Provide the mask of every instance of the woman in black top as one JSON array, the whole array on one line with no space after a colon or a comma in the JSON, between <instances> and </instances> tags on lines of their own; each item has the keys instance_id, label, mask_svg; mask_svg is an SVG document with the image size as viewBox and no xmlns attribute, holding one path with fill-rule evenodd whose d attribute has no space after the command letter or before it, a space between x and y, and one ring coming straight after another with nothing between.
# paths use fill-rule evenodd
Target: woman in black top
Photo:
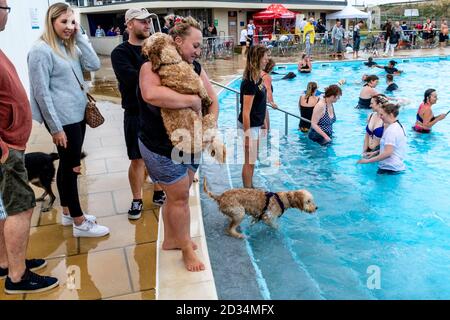
<instances>
[{"instance_id":1,"label":"woman in black top","mask_svg":"<svg viewBox=\"0 0 450 320\"><path fill-rule=\"evenodd\" d=\"M152 70L152 63L148 61L141 67L139 84L141 93L139 146L149 174L154 182L159 182L168 197L162 208L164 223L164 241L162 245L163 250L181 249L184 263L187 271L204 271L204 266L195 253L196 245L191 241L190 234L189 189L193 181L198 164L188 155L187 159L177 149L173 147L164 127L160 110L162 108L175 109L190 108L198 112L201 112L201 101L198 95L181 94L166 87L162 86L159 75ZM218 99L206 74L194 60L200 56L203 38L200 26L192 17L187 17L176 22L169 32L178 48L183 60L193 65L195 72L199 74L208 94L213 101L208 111L218 117Z\"/></svg>"},{"instance_id":2,"label":"woman in black top","mask_svg":"<svg viewBox=\"0 0 450 320\"><path fill-rule=\"evenodd\" d=\"M299 127L300 130L305 133L308 132L311 126L311 120L313 112L315 105L319 102L319 97L316 96L316 92L318 88L317 82L308 82L307 89L305 95L300 96L299 102L300 114L302 119L300 120ZM308 121L305 120L310 120Z\"/></svg>"},{"instance_id":3,"label":"woman in black top","mask_svg":"<svg viewBox=\"0 0 450 320\"><path fill-rule=\"evenodd\" d=\"M244 130L245 162L242 171L243 184L245 188L253 188L253 184L252 180L254 171L254 166L257 156L259 137L259 129L264 123L266 113L267 97L267 92L260 74L268 62L268 49L261 45L251 46L248 52L246 65L240 89L240 97L241 109L238 117L239 125Z\"/></svg>"}]
</instances>

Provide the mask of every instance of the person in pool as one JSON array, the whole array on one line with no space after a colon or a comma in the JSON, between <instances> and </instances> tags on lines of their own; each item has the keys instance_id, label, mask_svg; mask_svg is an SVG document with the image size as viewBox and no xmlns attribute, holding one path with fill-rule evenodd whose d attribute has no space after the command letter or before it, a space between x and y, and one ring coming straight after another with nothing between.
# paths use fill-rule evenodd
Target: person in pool
<instances>
[{"instance_id":1,"label":"person in pool","mask_svg":"<svg viewBox=\"0 0 450 320\"><path fill-rule=\"evenodd\" d=\"M394 76L391 74L387 74L386 77L386 82L388 86L387 87L385 91L391 93L396 90L398 90L398 86L395 82L394 84Z\"/></svg>"},{"instance_id":2,"label":"person in pool","mask_svg":"<svg viewBox=\"0 0 450 320\"><path fill-rule=\"evenodd\" d=\"M369 57L367 62L364 62L364 66L365 65L369 67L373 67L377 65L377 63L373 61L373 57Z\"/></svg>"},{"instance_id":3,"label":"person in pool","mask_svg":"<svg viewBox=\"0 0 450 320\"><path fill-rule=\"evenodd\" d=\"M277 109L278 107L274 100L273 95L273 89L271 73L273 70L276 64L274 60L273 59L269 59L266 65L262 71L261 72L261 77L265 86L267 95L267 102L272 108ZM267 108L266 111L266 115L263 126L260 128L263 129L270 130L270 123L269 112Z\"/></svg>"},{"instance_id":4,"label":"person in pool","mask_svg":"<svg viewBox=\"0 0 450 320\"><path fill-rule=\"evenodd\" d=\"M366 83L361 90L359 97L359 100L357 105L356 108L361 109L370 109L371 107L371 98L379 94L375 89L377 85L379 80L378 76L374 75L370 75L366 77Z\"/></svg>"},{"instance_id":5,"label":"person in pool","mask_svg":"<svg viewBox=\"0 0 450 320\"><path fill-rule=\"evenodd\" d=\"M311 73L312 69L312 65L309 57L305 54L302 55L302 59L298 64L298 71L301 73Z\"/></svg>"},{"instance_id":6,"label":"person in pool","mask_svg":"<svg viewBox=\"0 0 450 320\"><path fill-rule=\"evenodd\" d=\"M392 60L390 60L387 66L374 65L375 67L383 69L389 74L399 75L400 74L404 71L400 70L399 70L394 66L398 63L396 61Z\"/></svg>"},{"instance_id":7,"label":"person in pool","mask_svg":"<svg viewBox=\"0 0 450 320\"><path fill-rule=\"evenodd\" d=\"M420 133L431 133L431 127L435 125L438 122L446 118L447 114L443 113L436 117L434 117L432 109L432 105L436 103L438 99L436 89L427 89L424 94L424 99L419 108L416 117L416 122L414 126L413 125L413 130Z\"/></svg>"},{"instance_id":8,"label":"person in pool","mask_svg":"<svg viewBox=\"0 0 450 320\"><path fill-rule=\"evenodd\" d=\"M319 101L314 108L312 117L311 122L311 128L309 132L308 137L313 141L318 143L322 145L326 145L332 141L333 128L333 124L336 120L336 117L333 104L337 102L342 95L342 91L339 85L330 85L325 91L324 98L319 100Z\"/></svg>"},{"instance_id":9,"label":"person in pool","mask_svg":"<svg viewBox=\"0 0 450 320\"><path fill-rule=\"evenodd\" d=\"M300 114L302 119L300 120L299 127L300 131L305 133L309 131L311 126L311 120L313 112L315 105L319 102L319 98L316 93L318 86L316 82L308 82L307 89L305 94L300 96L299 102ZM308 121L305 120L310 120Z\"/></svg>"},{"instance_id":10,"label":"person in pool","mask_svg":"<svg viewBox=\"0 0 450 320\"><path fill-rule=\"evenodd\" d=\"M399 112L399 104L384 103L379 110L380 118L384 121L385 127L380 143L380 149L376 151L364 153L366 158L361 159L356 163L363 164L378 162L378 174L394 174L402 172L406 169L403 159L405 158L407 142L406 135L402 125L397 119Z\"/></svg>"},{"instance_id":11,"label":"person in pool","mask_svg":"<svg viewBox=\"0 0 450 320\"><path fill-rule=\"evenodd\" d=\"M381 106L386 103L388 103L386 96L381 94L374 96L371 100L371 107L373 111L368 117L367 121L366 130L363 147L363 157L366 157L367 153L379 150L380 143L384 130L384 124L379 114Z\"/></svg>"}]
</instances>

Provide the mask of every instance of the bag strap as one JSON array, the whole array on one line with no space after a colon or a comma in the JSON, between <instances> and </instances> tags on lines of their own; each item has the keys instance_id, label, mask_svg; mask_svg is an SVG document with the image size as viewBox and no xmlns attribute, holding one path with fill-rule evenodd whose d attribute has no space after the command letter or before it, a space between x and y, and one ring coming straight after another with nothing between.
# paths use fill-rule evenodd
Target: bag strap
<instances>
[{"instance_id":1,"label":"bag strap","mask_svg":"<svg viewBox=\"0 0 450 320\"><path fill-rule=\"evenodd\" d=\"M84 92L84 87L83 85L78 78L73 68L71 66L72 71L74 75L77 80L78 84L80 85L80 89ZM86 92L86 96L87 96L89 102L94 102L95 104L96 100L90 93Z\"/></svg>"},{"instance_id":2,"label":"bag strap","mask_svg":"<svg viewBox=\"0 0 450 320\"><path fill-rule=\"evenodd\" d=\"M78 84L80 85L80 89L84 92L84 87L83 85L78 78L72 66L71 65L71 69L74 75L77 80Z\"/></svg>"}]
</instances>

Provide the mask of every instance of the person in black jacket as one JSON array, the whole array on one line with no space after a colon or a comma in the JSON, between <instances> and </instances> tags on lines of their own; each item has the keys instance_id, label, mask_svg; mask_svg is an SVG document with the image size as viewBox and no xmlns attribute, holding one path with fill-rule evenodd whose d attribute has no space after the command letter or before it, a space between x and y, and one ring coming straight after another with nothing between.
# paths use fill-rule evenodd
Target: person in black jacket
<instances>
[{"instance_id":1,"label":"person in black jacket","mask_svg":"<svg viewBox=\"0 0 450 320\"><path fill-rule=\"evenodd\" d=\"M130 210L128 212L128 218L134 220L139 219L143 208L142 193L142 189L145 178L145 165L140 152L138 144L139 112L139 108L137 94L137 90L140 68L144 61L141 52L143 41L150 36L151 23L149 19L150 15L146 9L129 9L125 14L126 23L129 34L129 40L117 46L111 53L111 59L113 68L119 83L119 88L122 98L122 106L124 110L124 132L128 156L131 161L129 169L129 181L133 197ZM161 206L164 201L164 193L158 184L155 184L153 199L153 204Z\"/></svg>"}]
</instances>

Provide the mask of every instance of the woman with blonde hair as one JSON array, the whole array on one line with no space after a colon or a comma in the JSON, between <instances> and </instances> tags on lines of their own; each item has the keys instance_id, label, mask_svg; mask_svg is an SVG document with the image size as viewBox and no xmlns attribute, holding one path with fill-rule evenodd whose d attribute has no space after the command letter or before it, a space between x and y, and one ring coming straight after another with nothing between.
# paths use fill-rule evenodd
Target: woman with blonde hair
<instances>
[{"instance_id":1,"label":"woman with blonde hair","mask_svg":"<svg viewBox=\"0 0 450 320\"><path fill-rule=\"evenodd\" d=\"M311 121L315 105L319 102L319 98L316 94L318 87L317 82L308 82L306 93L300 97L299 101L299 105L301 118L299 125L299 129L305 133L309 131L311 126ZM308 121L305 120L310 120Z\"/></svg>"},{"instance_id":2,"label":"woman with blonde hair","mask_svg":"<svg viewBox=\"0 0 450 320\"><path fill-rule=\"evenodd\" d=\"M267 91L265 86L261 77L261 72L266 66L269 59L268 54L269 50L265 47L261 45L257 45L249 48L247 55L247 59L242 82L240 88L240 101L241 109L238 118L238 125L244 132L244 144L245 160L242 171L242 176L244 188L253 188L253 180L254 166L257 156L259 140L259 135L261 127L264 123L266 114L267 98Z\"/></svg>"},{"instance_id":3,"label":"woman with blonde hair","mask_svg":"<svg viewBox=\"0 0 450 320\"><path fill-rule=\"evenodd\" d=\"M199 165L198 160L199 155L192 155L190 161L182 162L171 157L180 153L172 144L166 132L161 115L161 108L174 109L190 108L197 112L201 111L202 106L200 96L190 94L181 94L167 87L161 85L161 80L158 74L152 70L152 61L146 61L141 67L139 80L140 122L139 145L140 151L146 165L149 175L155 183L159 183L167 197L162 209L162 214L164 221L164 240L162 246L163 250L181 249L183 261L187 270L195 272L204 270L205 267L195 252L197 246L191 239L190 228L189 190ZM176 19L174 26L170 29L169 34L173 39L183 60L191 65L202 81L209 96L213 102L209 108L208 112L218 116L218 99L205 71L196 59L200 57L203 40L201 28L198 22L191 17ZM148 56L148 49L144 42L143 51L144 56Z\"/></svg>"},{"instance_id":4,"label":"woman with blonde hair","mask_svg":"<svg viewBox=\"0 0 450 320\"><path fill-rule=\"evenodd\" d=\"M39 40L31 49L28 56L28 63L30 83L30 96L33 118L39 122L43 122L52 137L60 158L57 175L57 184L62 208L63 207L61 219L64 226L73 226L73 236L78 237L101 237L109 233L109 229L96 223L96 217L89 215L85 215L80 205L77 182L77 178L81 171L81 163L82 147L85 135L86 125L84 118L87 101L85 84L83 78L83 70L94 71L100 69L100 62L90 43L82 36L78 22L76 22L74 12L67 3L55 3L49 7L46 16L44 32Z\"/></svg>"}]
</instances>

